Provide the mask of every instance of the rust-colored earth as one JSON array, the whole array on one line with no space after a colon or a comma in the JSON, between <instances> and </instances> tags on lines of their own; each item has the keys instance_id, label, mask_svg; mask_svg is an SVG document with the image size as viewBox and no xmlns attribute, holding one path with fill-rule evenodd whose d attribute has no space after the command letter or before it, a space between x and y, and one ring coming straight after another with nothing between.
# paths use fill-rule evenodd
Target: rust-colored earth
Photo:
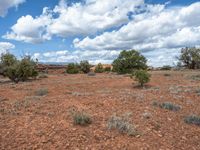
<instances>
[{"instance_id":1,"label":"rust-colored earth","mask_svg":"<svg viewBox=\"0 0 200 150\"><path fill-rule=\"evenodd\" d=\"M200 89L200 80L192 80L191 76L199 73L192 71L155 71L151 72L152 76L151 82L144 88L137 88L137 83L127 76L108 74L97 74L93 77L84 74L70 75L51 73L46 78L15 84L11 83L7 78L0 77L0 149L4 150L16 149L20 150L25 149L54 149L91 150L127 150L162 150L200 150L200 127L195 125L187 124L184 121L184 117L190 115L200 115L200 94L196 91ZM120 133L116 130L108 130L107 125L107 121L114 113L119 114L123 114L128 112L132 113L131 119L140 136L130 136ZM73 109L82 110L88 113L92 118L92 124L83 127L78 125L74 125L72 117L69 112ZM152 102L171 102L182 107L179 111L172 111L153 106ZM35 91L42 88L48 89L48 94L44 96L36 96ZM146 113L150 116L145 117Z\"/></svg>"}]
</instances>

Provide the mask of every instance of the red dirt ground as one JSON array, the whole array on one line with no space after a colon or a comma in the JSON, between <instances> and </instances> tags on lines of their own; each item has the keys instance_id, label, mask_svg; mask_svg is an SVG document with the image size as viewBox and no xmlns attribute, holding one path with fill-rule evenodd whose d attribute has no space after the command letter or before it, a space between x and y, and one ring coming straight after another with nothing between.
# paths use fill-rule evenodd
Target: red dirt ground
<instances>
[{"instance_id":1,"label":"red dirt ground","mask_svg":"<svg viewBox=\"0 0 200 150\"><path fill-rule=\"evenodd\" d=\"M82 74L77 75L49 74L47 78L41 79L15 84L4 78L0 77L0 149L4 150L17 149L54 149L97 150L151 150L177 150L181 149L188 150L200 150L200 126L185 124L184 117L191 114L200 115L200 97L195 91L200 88L200 81L195 81L189 78L191 75L199 72L180 71L164 72L156 71L151 73L153 78L146 88L139 88L134 85L138 84L128 77L124 76L111 74L98 74L92 77ZM131 119L140 135L135 137L120 133L116 130L108 130L107 125L107 121L114 113L123 114L128 112L132 113ZM73 124L73 120L69 112L72 109L83 110L91 115L92 119L92 124L83 127ZM153 101L162 102L171 102L181 106L181 110L176 112L152 106ZM41 88L48 88L48 94L44 96L36 96L35 91ZM149 119L144 117L145 112L151 115ZM165 72L171 76L164 76Z\"/></svg>"}]
</instances>

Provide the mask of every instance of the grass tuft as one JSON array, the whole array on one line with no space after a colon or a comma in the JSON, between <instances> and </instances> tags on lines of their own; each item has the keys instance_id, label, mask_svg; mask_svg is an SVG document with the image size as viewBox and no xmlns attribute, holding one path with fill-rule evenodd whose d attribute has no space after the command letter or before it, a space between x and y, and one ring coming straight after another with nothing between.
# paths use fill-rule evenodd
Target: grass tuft
<instances>
[{"instance_id":1,"label":"grass tuft","mask_svg":"<svg viewBox=\"0 0 200 150\"><path fill-rule=\"evenodd\" d=\"M41 89L37 89L39 90L35 91L35 95L38 96L43 96L48 94L48 89L43 88Z\"/></svg>"},{"instance_id":2,"label":"grass tuft","mask_svg":"<svg viewBox=\"0 0 200 150\"><path fill-rule=\"evenodd\" d=\"M123 133L130 135L128 136L133 136L137 135L136 129L135 129L134 125L130 123L130 114L124 114L120 116L114 115L111 116L108 121L107 124L109 130L113 129L117 129L119 132L125 134Z\"/></svg>"},{"instance_id":3,"label":"grass tuft","mask_svg":"<svg viewBox=\"0 0 200 150\"><path fill-rule=\"evenodd\" d=\"M185 123L190 124L192 124L200 126L200 116L192 115L188 116L184 118Z\"/></svg>"}]
</instances>

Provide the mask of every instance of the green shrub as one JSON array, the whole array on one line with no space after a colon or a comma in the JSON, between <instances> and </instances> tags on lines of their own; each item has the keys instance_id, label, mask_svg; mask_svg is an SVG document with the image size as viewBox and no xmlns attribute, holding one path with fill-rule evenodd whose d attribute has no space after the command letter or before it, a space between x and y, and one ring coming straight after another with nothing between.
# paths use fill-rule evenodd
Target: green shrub
<instances>
[{"instance_id":1,"label":"green shrub","mask_svg":"<svg viewBox=\"0 0 200 150\"><path fill-rule=\"evenodd\" d=\"M37 70L36 69L36 62L35 62L28 56L26 56L20 60L20 61L16 59L14 55L7 53L8 54L3 54L1 57L1 65L0 63L1 69L1 74L2 74L7 77L11 80L17 83L20 81L26 81L29 77L36 78L36 77L38 74Z\"/></svg>"},{"instance_id":2,"label":"green shrub","mask_svg":"<svg viewBox=\"0 0 200 150\"><path fill-rule=\"evenodd\" d=\"M89 73L90 71L90 67L91 67L88 61L81 61L80 64L80 70L85 73Z\"/></svg>"},{"instance_id":3,"label":"green shrub","mask_svg":"<svg viewBox=\"0 0 200 150\"><path fill-rule=\"evenodd\" d=\"M71 63L69 64L68 64L66 72L69 74L78 74L80 70L79 67L79 65L75 63Z\"/></svg>"},{"instance_id":4,"label":"green shrub","mask_svg":"<svg viewBox=\"0 0 200 150\"><path fill-rule=\"evenodd\" d=\"M103 65L100 63L95 67L95 72L98 73L103 73L104 71Z\"/></svg>"},{"instance_id":5,"label":"green shrub","mask_svg":"<svg viewBox=\"0 0 200 150\"><path fill-rule=\"evenodd\" d=\"M146 61L147 63L147 61L145 57L141 55L138 51L134 50L126 51L125 50L121 52L117 59L114 60L112 64L113 66L113 70L111 71L116 72L120 74L132 73L134 70L147 69Z\"/></svg>"},{"instance_id":6,"label":"green shrub","mask_svg":"<svg viewBox=\"0 0 200 150\"><path fill-rule=\"evenodd\" d=\"M167 109L173 111L177 111L181 109L182 108L178 105L172 104L174 103L168 102L159 103L155 101L152 103L153 106L158 107L165 109Z\"/></svg>"},{"instance_id":7,"label":"green shrub","mask_svg":"<svg viewBox=\"0 0 200 150\"><path fill-rule=\"evenodd\" d=\"M171 70L173 68L171 66L167 65L166 65L160 68L162 69L159 70Z\"/></svg>"},{"instance_id":8,"label":"green shrub","mask_svg":"<svg viewBox=\"0 0 200 150\"><path fill-rule=\"evenodd\" d=\"M77 125L85 126L92 123L92 121L91 117L87 114L83 112L74 112L73 117L74 124Z\"/></svg>"},{"instance_id":9,"label":"green shrub","mask_svg":"<svg viewBox=\"0 0 200 150\"><path fill-rule=\"evenodd\" d=\"M192 124L200 126L200 117L195 115L193 115L185 117L184 121L186 122L184 123L191 124Z\"/></svg>"},{"instance_id":10,"label":"green shrub","mask_svg":"<svg viewBox=\"0 0 200 150\"><path fill-rule=\"evenodd\" d=\"M177 111L181 109L181 107L172 103L169 102L165 102L160 104L159 105L160 108L167 109L173 111Z\"/></svg>"},{"instance_id":11,"label":"green shrub","mask_svg":"<svg viewBox=\"0 0 200 150\"><path fill-rule=\"evenodd\" d=\"M135 128L133 124L130 123L130 114L124 114L120 116L114 115L112 115L109 119L107 123L108 129L117 129L120 133L124 133L129 135L132 136L136 135L137 133Z\"/></svg>"},{"instance_id":12,"label":"green shrub","mask_svg":"<svg viewBox=\"0 0 200 150\"><path fill-rule=\"evenodd\" d=\"M138 81L141 86L144 86L144 84L149 82L150 80L151 75L145 70L136 70L131 76L131 78L133 78L137 81Z\"/></svg>"},{"instance_id":13,"label":"green shrub","mask_svg":"<svg viewBox=\"0 0 200 150\"><path fill-rule=\"evenodd\" d=\"M48 89L44 88L40 89L38 89L35 93L36 96L43 96L48 94Z\"/></svg>"},{"instance_id":14,"label":"green shrub","mask_svg":"<svg viewBox=\"0 0 200 150\"><path fill-rule=\"evenodd\" d=\"M110 72L111 71L111 67L108 66L104 68L105 73L106 72Z\"/></svg>"}]
</instances>

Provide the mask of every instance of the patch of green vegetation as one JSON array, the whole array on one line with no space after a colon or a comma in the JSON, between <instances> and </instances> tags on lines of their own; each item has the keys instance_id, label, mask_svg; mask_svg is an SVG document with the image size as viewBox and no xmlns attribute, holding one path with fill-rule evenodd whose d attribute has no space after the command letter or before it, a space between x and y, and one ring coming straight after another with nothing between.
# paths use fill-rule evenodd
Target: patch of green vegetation
<instances>
[{"instance_id":1,"label":"patch of green vegetation","mask_svg":"<svg viewBox=\"0 0 200 150\"><path fill-rule=\"evenodd\" d=\"M192 115L188 116L184 118L185 123L190 124L192 124L200 126L200 116Z\"/></svg>"},{"instance_id":2,"label":"patch of green vegetation","mask_svg":"<svg viewBox=\"0 0 200 150\"><path fill-rule=\"evenodd\" d=\"M88 113L82 112L74 112L73 115L73 121L75 125L79 125L84 126L88 125L92 123L92 119L91 119L90 115L86 114Z\"/></svg>"},{"instance_id":3,"label":"patch of green vegetation","mask_svg":"<svg viewBox=\"0 0 200 150\"><path fill-rule=\"evenodd\" d=\"M124 114L120 116L118 116L115 114L113 115L109 118L109 119L107 123L108 129L117 129L119 132L124 134L124 133L129 135L130 136L136 136L138 134L133 124L131 124L130 119L130 114Z\"/></svg>"},{"instance_id":4,"label":"patch of green vegetation","mask_svg":"<svg viewBox=\"0 0 200 150\"><path fill-rule=\"evenodd\" d=\"M163 108L161 109L165 109L173 111L178 111L182 108L178 105L176 105L170 102L167 102L159 103L155 101L152 103L153 106Z\"/></svg>"}]
</instances>

